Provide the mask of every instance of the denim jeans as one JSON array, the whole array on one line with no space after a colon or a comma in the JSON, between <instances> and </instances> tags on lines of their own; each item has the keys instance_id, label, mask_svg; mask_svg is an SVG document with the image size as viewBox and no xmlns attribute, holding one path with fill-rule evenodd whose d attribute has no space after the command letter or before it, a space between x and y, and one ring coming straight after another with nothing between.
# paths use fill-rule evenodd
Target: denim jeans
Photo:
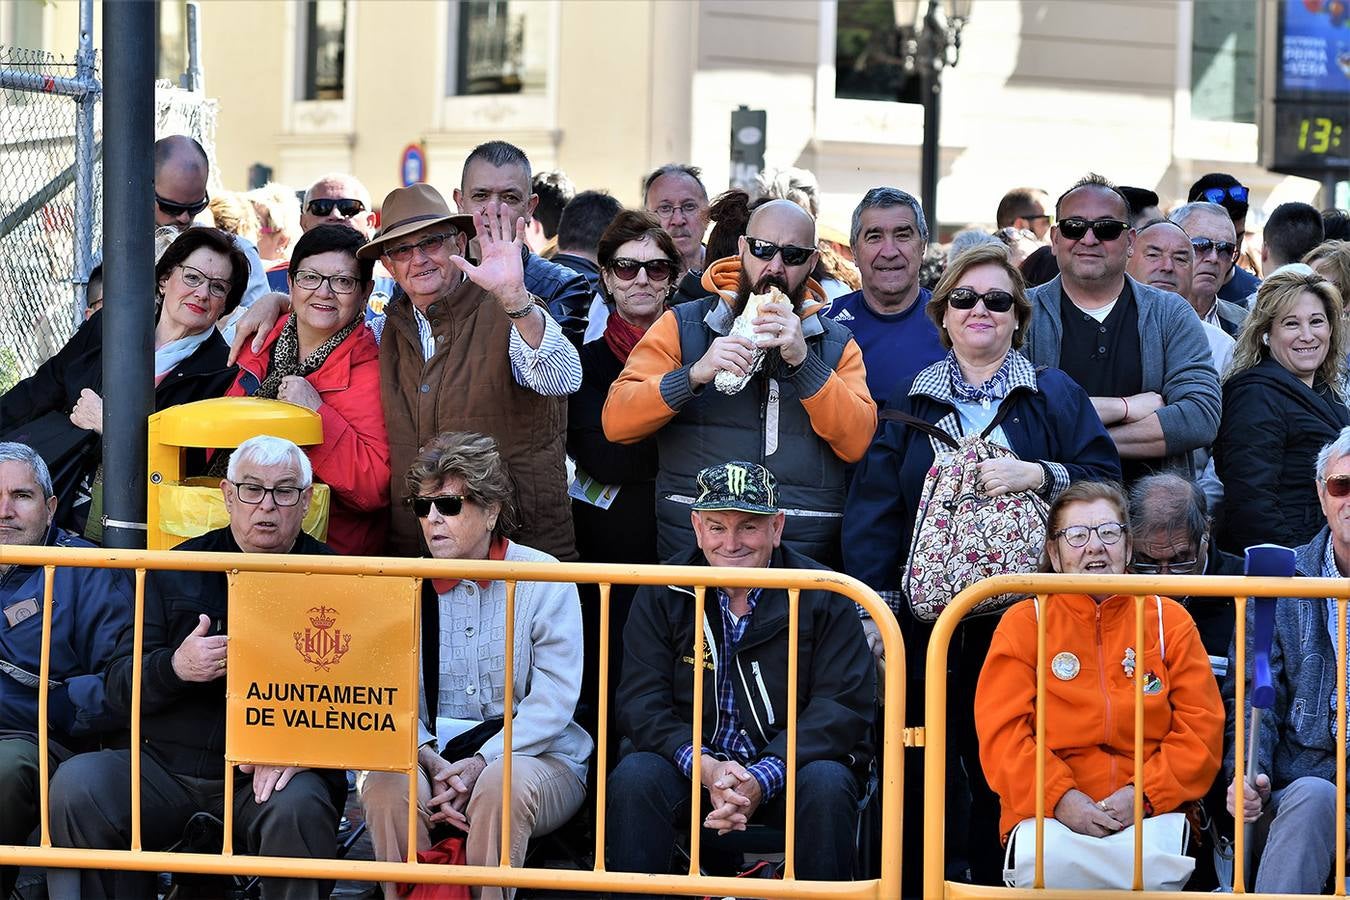
<instances>
[{"instance_id":1,"label":"denim jeans","mask_svg":"<svg viewBox=\"0 0 1350 900\"><path fill-rule=\"evenodd\" d=\"M1335 843L1335 783L1320 777L1307 775L1272 793L1269 805L1258 822L1258 842L1263 831L1266 839L1260 849L1254 890L1259 893L1320 894L1327 881L1333 862Z\"/></svg>"},{"instance_id":2,"label":"denim jeans","mask_svg":"<svg viewBox=\"0 0 1350 900\"><path fill-rule=\"evenodd\" d=\"M690 782L670 759L656 753L635 752L625 756L608 780L607 826L607 865L610 870L659 874L670 873L678 835L688 832ZM797 841L795 863L797 877L804 880L850 880L853 876L861 787L856 777L841 763L821 759L800 767L797 778ZM785 804L782 793L756 810L752 822L782 822ZM717 832L704 828L702 841L714 840Z\"/></svg>"}]
</instances>

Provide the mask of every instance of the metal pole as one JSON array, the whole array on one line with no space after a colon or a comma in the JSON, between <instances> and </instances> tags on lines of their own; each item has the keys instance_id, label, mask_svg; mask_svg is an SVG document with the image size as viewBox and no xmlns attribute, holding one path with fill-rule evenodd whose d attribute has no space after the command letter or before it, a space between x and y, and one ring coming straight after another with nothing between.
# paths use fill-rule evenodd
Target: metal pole
<instances>
[{"instance_id":1,"label":"metal pole","mask_svg":"<svg viewBox=\"0 0 1350 900\"><path fill-rule=\"evenodd\" d=\"M154 54L145 51L155 42L155 4L103 0L105 56L104 229L106 294L114 299L103 319L103 359L104 411L103 466L104 542L106 547L132 549L145 547L147 420L153 409L154 254L153 233Z\"/></svg>"},{"instance_id":2,"label":"metal pole","mask_svg":"<svg viewBox=\"0 0 1350 900\"><path fill-rule=\"evenodd\" d=\"M204 91L203 74L200 64L199 47L199 5L195 2L187 2L186 7L186 27L187 65L182 77L182 86L187 90L193 92Z\"/></svg>"},{"instance_id":3,"label":"metal pole","mask_svg":"<svg viewBox=\"0 0 1350 900\"><path fill-rule=\"evenodd\" d=\"M932 240L938 241L937 191L940 144L940 119L941 75L945 54L946 33L939 9L939 0L929 0L922 34L919 39L921 89L924 117L921 165L921 202Z\"/></svg>"},{"instance_id":4,"label":"metal pole","mask_svg":"<svg viewBox=\"0 0 1350 900\"><path fill-rule=\"evenodd\" d=\"M94 209L93 196L94 134L94 114L100 91L95 74L93 42L93 0L80 0L80 36L77 54L77 78L89 86L86 92L76 96L74 223L74 254L72 275L74 324L77 328L83 322L87 301L87 291L91 262Z\"/></svg>"}]
</instances>

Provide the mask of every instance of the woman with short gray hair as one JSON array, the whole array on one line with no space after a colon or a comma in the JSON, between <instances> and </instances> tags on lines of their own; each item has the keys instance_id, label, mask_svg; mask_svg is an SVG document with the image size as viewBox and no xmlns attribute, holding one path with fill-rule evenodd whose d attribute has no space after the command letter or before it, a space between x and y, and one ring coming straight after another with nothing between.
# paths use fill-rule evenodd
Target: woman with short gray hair
<instances>
[{"instance_id":1,"label":"woman with short gray hair","mask_svg":"<svg viewBox=\"0 0 1350 900\"><path fill-rule=\"evenodd\" d=\"M505 580L426 579L423 584L422 717L419 753L417 850L429 849L432 829L445 823L467 833L465 852L468 865L495 866L500 858L505 699ZM513 659L511 865L522 866L529 840L567 823L585 800L586 766L593 746L590 736L572 719L580 693L583 642L579 601L575 584L521 581L516 584ZM515 526L512 479L494 439L480 433L443 433L424 446L407 473L412 506L433 559L557 562L553 557L509 540ZM409 785L405 774L364 771L357 780L377 860L406 859ZM490 900L513 895L511 889L484 887L473 892ZM397 897L393 883L384 884L385 898Z\"/></svg>"}]
</instances>

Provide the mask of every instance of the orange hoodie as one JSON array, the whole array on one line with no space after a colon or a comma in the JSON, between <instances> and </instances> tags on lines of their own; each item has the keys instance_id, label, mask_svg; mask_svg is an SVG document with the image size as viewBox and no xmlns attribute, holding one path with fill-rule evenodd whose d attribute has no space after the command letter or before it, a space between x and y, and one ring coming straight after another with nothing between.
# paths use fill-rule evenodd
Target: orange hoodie
<instances>
[{"instance_id":1,"label":"orange hoodie","mask_svg":"<svg viewBox=\"0 0 1350 900\"><path fill-rule=\"evenodd\" d=\"M661 392L661 381L668 373L695 362L682 360L678 328L673 312L668 311L652 325L632 351L622 373L610 388L601 416L606 438L620 444L634 443L654 434L678 413L665 402ZM829 444L836 456L851 464L862 458L873 436L877 422L876 407L866 386L864 365L858 344L850 338L837 365L820 390L801 400L816 434ZM728 304L733 303L740 272L740 258L730 257L715 262L703 273L702 286L722 296ZM807 278L807 297L799 316L805 321L823 309L824 292L813 279Z\"/></svg>"},{"instance_id":2,"label":"orange hoodie","mask_svg":"<svg viewBox=\"0 0 1350 900\"><path fill-rule=\"evenodd\" d=\"M1148 598L1145 602L1146 647L1132 658L1134 677L1127 675L1127 651L1135 644L1135 605L1132 597L1114 595L1099 604L1086 595L1056 595L1047 598L1046 659L1052 670L1046 673L1046 814L1049 818L1063 795L1074 787L1098 802L1128 784L1137 783L1134 777L1134 678L1145 678L1144 793L1156 814L1174 811L1187 801L1202 798L1212 784L1221 763L1224 710L1207 655L1195 625L1185 608L1169 598ZM976 688L975 713L981 763L990 786L1000 795L1002 808L1000 831L1005 836L1019 822L1035 816L1035 718L1037 605L1029 598L1007 610L998 626Z\"/></svg>"}]
</instances>

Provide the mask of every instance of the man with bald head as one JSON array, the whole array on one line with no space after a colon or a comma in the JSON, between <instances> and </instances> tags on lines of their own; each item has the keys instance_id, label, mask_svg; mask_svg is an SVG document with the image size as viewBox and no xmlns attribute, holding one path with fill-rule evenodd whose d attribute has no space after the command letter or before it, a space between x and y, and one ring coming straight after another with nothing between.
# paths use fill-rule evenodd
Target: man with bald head
<instances>
[{"instance_id":1,"label":"man with bald head","mask_svg":"<svg viewBox=\"0 0 1350 900\"><path fill-rule=\"evenodd\" d=\"M838 536L844 501L846 465L861 459L875 429L876 407L868 391L862 355L848 328L818 315L826 296L809 274L816 261L815 221L795 203L776 199L755 210L739 243L740 255L715 262L703 273L702 284L713 296L672 307L645 333L610 392L602 415L606 436L617 443L634 443L656 433L661 461L657 477L658 548L663 560L685 550L693 540L688 489L701 469L728 459L758 459L776 475L787 516L782 539L788 547L827 564L839 561ZM786 295L784 300L762 302L750 320L736 323L751 295L766 294L772 286ZM749 379L738 391L715 383L719 371Z\"/></svg>"},{"instance_id":2,"label":"man with bald head","mask_svg":"<svg viewBox=\"0 0 1350 900\"><path fill-rule=\"evenodd\" d=\"M1121 457L1126 482L1176 464L1192 471L1191 451L1214 442L1222 402L1209 344L1194 313L1180 296L1135 280L1125 271L1136 241L1127 200L1107 179L1092 173L1076 183L1057 200L1050 241L1061 275L1027 292L1034 311L1022 353L1036 365L1060 368L1088 392Z\"/></svg>"},{"instance_id":3,"label":"man with bald head","mask_svg":"<svg viewBox=\"0 0 1350 900\"><path fill-rule=\"evenodd\" d=\"M352 228L369 240L376 228L376 218L368 190L358 179L351 175L340 173L333 173L318 179L305 193L301 216L301 229L306 232L321 224L342 224Z\"/></svg>"},{"instance_id":4,"label":"man with bald head","mask_svg":"<svg viewBox=\"0 0 1350 900\"><path fill-rule=\"evenodd\" d=\"M210 201L207 189L209 174L209 159L204 149L195 139L185 135L172 135L159 139L154 146L154 213L156 227L170 226L182 230L191 226L195 217L207 207ZM246 307L269 291L264 267L255 245L236 235L232 239L249 261L249 281L239 306Z\"/></svg>"},{"instance_id":5,"label":"man with bald head","mask_svg":"<svg viewBox=\"0 0 1350 900\"><path fill-rule=\"evenodd\" d=\"M1188 298L1192 289L1194 254L1189 235L1179 224L1163 219L1158 219L1141 226L1137 232L1135 246L1127 264L1127 273L1141 283ZM1210 346L1213 364L1217 372L1222 373L1231 359L1235 345L1235 339L1220 328L1202 320L1202 326Z\"/></svg>"},{"instance_id":6,"label":"man with bald head","mask_svg":"<svg viewBox=\"0 0 1350 900\"><path fill-rule=\"evenodd\" d=\"M1228 334L1235 337L1247 315L1247 310L1242 306L1219 297L1220 290L1226 284L1235 265L1240 245L1232 219L1224 207L1211 202L1199 201L1185 204L1172 212L1169 219L1187 232L1194 254L1194 264L1191 288L1184 295L1201 320L1222 329Z\"/></svg>"}]
</instances>

